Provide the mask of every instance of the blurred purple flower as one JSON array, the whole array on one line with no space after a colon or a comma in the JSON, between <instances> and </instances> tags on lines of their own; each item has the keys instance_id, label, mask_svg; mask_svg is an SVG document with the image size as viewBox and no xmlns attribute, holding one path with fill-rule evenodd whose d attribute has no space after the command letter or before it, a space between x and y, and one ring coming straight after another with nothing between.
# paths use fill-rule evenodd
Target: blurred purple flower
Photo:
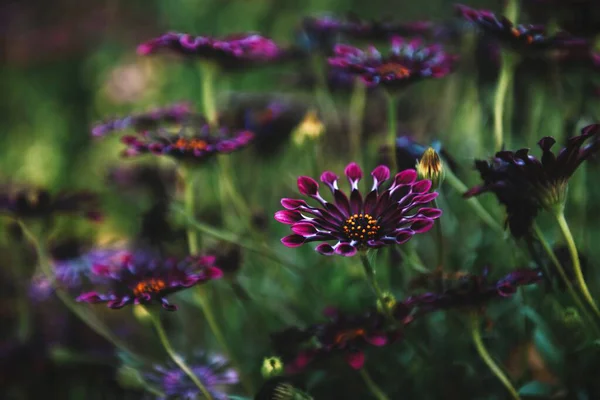
<instances>
[{"instance_id":1,"label":"blurred purple flower","mask_svg":"<svg viewBox=\"0 0 600 400\"><path fill-rule=\"evenodd\" d=\"M373 184L371 189L364 199L357 185L364 174L356 163L351 163L344 169L351 186L351 193L349 199L338 187L338 175L326 170L321 176L321 181L332 191L334 203L327 202L319 192L319 184L312 178L305 176L298 177L298 188L301 193L319 202L321 207L312 207L303 200L285 198L280 201L286 210L277 211L274 217L279 222L290 225L294 234L284 237L281 242L289 247L297 247L309 242L324 242L317 246L316 251L322 254L352 256L359 250L382 247L391 244L402 244L411 239L413 235L426 232L433 226L435 220L442 215L441 209L423 207L437 197L437 192L429 193L431 182L427 180L417 181L417 173L413 170L405 170L396 175L391 186L379 194L379 187L390 178L389 167L380 166L372 170ZM334 246L330 245L327 241L338 241Z\"/></svg>"},{"instance_id":2,"label":"blurred purple flower","mask_svg":"<svg viewBox=\"0 0 600 400\"><path fill-rule=\"evenodd\" d=\"M596 0L523 0L522 4L524 9L534 22L545 23L555 20L560 27L575 35L592 38L596 35L600 33L600 3Z\"/></svg>"},{"instance_id":3,"label":"blurred purple flower","mask_svg":"<svg viewBox=\"0 0 600 400\"><path fill-rule=\"evenodd\" d=\"M100 286L105 287L103 292L94 291L83 293L78 297L76 301L91 303L107 303L107 308L118 309L130 304L143 304L160 303L166 310L174 311L178 308L167 301L166 296L198 284L220 278L222 274L221 270L214 266L215 256L190 256L182 260L158 257L146 252L139 251L127 253L114 259L106 260L92 267L92 273Z\"/></svg>"}]
</instances>

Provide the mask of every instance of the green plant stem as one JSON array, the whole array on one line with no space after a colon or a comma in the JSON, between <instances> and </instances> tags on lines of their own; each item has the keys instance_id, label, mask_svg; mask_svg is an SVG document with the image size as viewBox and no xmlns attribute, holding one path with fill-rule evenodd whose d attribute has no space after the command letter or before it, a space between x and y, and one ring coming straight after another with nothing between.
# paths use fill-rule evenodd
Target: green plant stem
<instances>
[{"instance_id":1,"label":"green plant stem","mask_svg":"<svg viewBox=\"0 0 600 400\"><path fill-rule=\"evenodd\" d=\"M217 65L209 62L202 62L200 65L201 70L202 92L202 103L205 116L210 126L213 127L217 126L217 122L218 117L214 93L214 83L218 70Z\"/></svg>"},{"instance_id":2,"label":"green plant stem","mask_svg":"<svg viewBox=\"0 0 600 400\"><path fill-rule=\"evenodd\" d=\"M500 73L494 100L494 127L495 151L499 151L502 150L504 139L504 108L510 83L512 81L513 69L513 64L510 58L511 56L507 54L501 54L502 59Z\"/></svg>"},{"instance_id":3,"label":"green plant stem","mask_svg":"<svg viewBox=\"0 0 600 400\"><path fill-rule=\"evenodd\" d=\"M364 367L359 370L359 372L362 378L368 388L375 398L379 400L389 400L388 396L384 393L382 389L374 382L368 373L365 367Z\"/></svg>"},{"instance_id":4,"label":"green plant stem","mask_svg":"<svg viewBox=\"0 0 600 400\"><path fill-rule=\"evenodd\" d=\"M367 280L372 289L376 296L378 301L386 316L390 321L395 323L395 319L384 298L383 292L381 290L377 282L375 274L375 270L371 264L366 253L361 252L360 257L364 270Z\"/></svg>"},{"instance_id":5,"label":"green plant stem","mask_svg":"<svg viewBox=\"0 0 600 400\"><path fill-rule=\"evenodd\" d=\"M519 0L508 0L506 4L506 6L504 10L504 15L515 25L517 25L517 20L519 13Z\"/></svg>"},{"instance_id":6,"label":"green plant stem","mask_svg":"<svg viewBox=\"0 0 600 400\"><path fill-rule=\"evenodd\" d=\"M350 150L351 159L359 163L362 163L360 149L362 130L362 126L366 103L366 95L367 89L365 83L360 79L356 79L354 83L354 89L350 99L349 110L350 114L349 115L350 121L349 128Z\"/></svg>"},{"instance_id":7,"label":"green plant stem","mask_svg":"<svg viewBox=\"0 0 600 400\"><path fill-rule=\"evenodd\" d=\"M491 357L484 344L480 333L479 324L479 318L476 311L471 311L471 330L472 338L478 353L481 358L489 368L494 375L500 380L510 394L513 399L520 400L520 396L506 375Z\"/></svg>"},{"instance_id":8,"label":"green plant stem","mask_svg":"<svg viewBox=\"0 0 600 400\"><path fill-rule=\"evenodd\" d=\"M183 372L185 372L202 393L207 400L214 400L211 394L186 363L182 357L177 354L170 343L162 324L158 313L148 308L146 308L151 317L151 319L161 342L166 351L171 358Z\"/></svg>"},{"instance_id":9,"label":"green plant stem","mask_svg":"<svg viewBox=\"0 0 600 400\"><path fill-rule=\"evenodd\" d=\"M29 241L34 247L38 260L42 272L49 281L57 296L62 303L74 314L94 331L116 347L133 357L141 360L142 358L134 352L123 342L111 333L109 329L100 321L91 314L85 312L71 299L70 295L57 285L55 279L53 272L50 266L49 257L44 246L22 221L17 221L23 232Z\"/></svg>"},{"instance_id":10,"label":"green plant stem","mask_svg":"<svg viewBox=\"0 0 600 400\"><path fill-rule=\"evenodd\" d=\"M480 218L493 230L502 235L504 234L504 230L485 209L477 199L472 197L473 198L466 199L466 201ZM462 195L468 190L467 186L445 165L444 167L445 173L445 177L444 182L448 183L452 188Z\"/></svg>"},{"instance_id":11,"label":"green plant stem","mask_svg":"<svg viewBox=\"0 0 600 400\"><path fill-rule=\"evenodd\" d=\"M397 107L398 103L396 95L386 92L387 107L388 129L387 145L390 146L391 153L390 168L392 175L397 171L396 156L396 147L397 125Z\"/></svg>"},{"instance_id":12,"label":"green plant stem","mask_svg":"<svg viewBox=\"0 0 600 400\"><path fill-rule=\"evenodd\" d=\"M195 184L196 178L192 167L181 167L181 175L183 179L184 188L184 201L185 213L195 218ZM188 226L186 230L189 250L191 255L198 255L200 247L198 232L194 229Z\"/></svg>"},{"instance_id":13,"label":"green plant stem","mask_svg":"<svg viewBox=\"0 0 600 400\"><path fill-rule=\"evenodd\" d=\"M534 223L533 228L535 235L554 265L567 289L573 300L576 305L592 324L596 334L600 335L600 327L598 327L597 323L591 315L589 315L589 312L582 302L575 290L563 267L549 244L544 237L542 232L537 223Z\"/></svg>"},{"instance_id":14,"label":"green plant stem","mask_svg":"<svg viewBox=\"0 0 600 400\"><path fill-rule=\"evenodd\" d=\"M592 309L595 311L596 316L600 317L600 312L590 292L586 283L582 272L578 253L575 242L564 215L562 208L559 212L555 213L555 217L565 240L572 260L573 268L580 290L584 298Z\"/></svg>"},{"instance_id":15,"label":"green plant stem","mask_svg":"<svg viewBox=\"0 0 600 400\"><path fill-rule=\"evenodd\" d=\"M328 88L327 70L324 66L325 64L322 55L316 53L311 58L311 65L314 73L317 79L317 83L315 86L315 90L314 95L321 112L325 115L330 115L335 128L339 128L342 125L340 117L335 103Z\"/></svg>"},{"instance_id":16,"label":"green plant stem","mask_svg":"<svg viewBox=\"0 0 600 400\"><path fill-rule=\"evenodd\" d=\"M443 268L444 263L445 251L444 239L443 235L442 226L442 219L438 218L434 223L434 227L437 245L437 268ZM431 206L434 208L439 208L438 203L436 199L431 202Z\"/></svg>"}]
</instances>

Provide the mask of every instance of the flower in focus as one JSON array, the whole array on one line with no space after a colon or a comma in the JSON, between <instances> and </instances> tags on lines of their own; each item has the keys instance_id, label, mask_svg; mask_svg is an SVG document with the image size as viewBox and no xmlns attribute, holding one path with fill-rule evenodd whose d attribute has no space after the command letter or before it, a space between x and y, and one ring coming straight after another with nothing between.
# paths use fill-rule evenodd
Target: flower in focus
<instances>
[{"instance_id":1,"label":"flower in focus","mask_svg":"<svg viewBox=\"0 0 600 400\"><path fill-rule=\"evenodd\" d=\"M536 25L515 25L504 16L498 16L490 11L484 10L476 10L463 5L457 5L456 7L459 14L465 19L473 23L485 34L495 39L501 44L525 55L530 55L535 52L542 52L552 50L577 47L588 47L588 42L582 39L575 38L564 32L559 33L553 36L548 36L544 27Z\"/></svg>"},{"instance_id":2,"label":"flower in focus","mask_svg":"<svg viewBox=\"0 0 600 400\"><path fill-rule=\"evenodd\" d=\"M94 221L98 221L103 217L99 209L98 198L92 193L85 191L64 191L53 194L44 189L32 187L14 186L9 185L5 187L0 194L0 214L8 215L18 219L25 218L46 218L61 214L77 214Z\"/></svg>"},{"instance_id":3,"label":"flower in focus","mask_svg":"<svg viewBox=\"0 0 600 400\"><path fill-rule=\"evenodd\" d=\"M132 129L139 132L151 129L155 129L163 123L174 124L178 124L184 122L193 115L191 106L186 103L178 103L167 107L154 109L148 112L130 115L125 117L107 120L96 124L92 127L92 136L103 136L109 133L128 129Z\"/></svg>"},{"instance_id":4,"label":"flower in focus","mask_svg":"<svg viewBox=\"0 0 600 400\"><path fill-rule=\"evenodd\" d=\"M292 134L292 139L296 145L300 146L307 140L313 140L317 139L322 135L325 130L325 125L321 121L315 110L309 110L306 115L302 122L298 125Z\"/></svg>"},{"instance_id":5,"label":"flower in focus","mask_svg":"<svg viewBox=\"0 0 600 400\"><path fill-rule=\"evenodd\" d=\"M600 132L600 123L584 127L581 135L573 137L568 140L567 146L556 155L550 150L556 141L551 137L544 137L538 143L543 152L541 160L528 154L529 149L521 149L515 152L509 151L498 152L492 160L488 161L477 160L475 165L485 183L468 190L463 196L468 198L487 192L493 192L497 198L507 209L507 224L512 234L517 238L529 234L535 218L540 209L553 212L564 207L569 179L581 163L600 150L600 140L597 136ZM591 143L584 145L588 139L593 139Z\"/></svg>"},{"instance_id":6,"label":"flower in focus","mask_svg":"<svg viewBox=\"0 0 600 400\"><path fill-rule=\"evenodd\" d=\"M198 352L193 355L192 359L186 361L194 374L202 383L215 400L225 400L230 399L226 392L229 386L236 385L239 381L239 374L233 369L228 367L228 362L223 356L215 354L207 354ZM147 382L159 388L165 395L164 399L196 399L203 398L199 389L184 371L172 362L165 365L159 365L155 366L153 371L144 373L143 376Z\"/></svg>"},{"instance_id":7,"label":"flower in focus","mask_svg":"<svg viewBox=\"0 0 600 400\"><path fill-rule=\"evenodd\" d=\"M391 52L386 58L373 46L364 51L348 45L337 45L334 50L334 56L329 59L329 64L333 67L342 71L351 73L360 77L368 87L380 85L388 89L395 89L403 87L410 83L427 78L441 78L450 73L454 62L455 57L445 54L439 45L424 46L419 38L408 41L400 37L392 37L391 42Z\"/></svg>"},{"instance_id":8,"label":"flower in focus","mask_svg":"<svg viewBox=\"0 0 600 400\"><path fill-rule=\"evenodd\" d=\"M197 36L181 33L170 32L140 44L137 49L138 54L147 55L155 53L161 50L168 50L186 57L191 57L217 63L221 68L234 69L247 66L267 64L284 60L292 56L293 52L280 48L275 42L256 33L235 34L221 38L215 38L207 36Z\"/></svg>"},{"instance_id":9,"label":"flower in focus","mask_svg":"<svg viewBox=\"0 0 600 400\"><path fill-rule=\"evenodd\" d=\"M600 3L595 0L523 0L523 7L529 15L535 22L546 23L552 20L556 21L560 27L575 35L586 37L593 37L600 33Z\"/></svg>"},{"instance_id":10,"label":"flower in focus","mask_svg":"<svg viewBox=\"0 0 600 400\"><path fill-rule=\"evenodd\" d=\"M432 183L433 190L438 189L444 178L444 171L443 164L437 152L431 147L429 147L420 159L416 166L417 174L420 179L429 179Z\"/></svg>"},{"instance_id":11,"label":"flower in focus","mask_svg":"<svg viewBox=\"0 0 600 400\"><path fill-rule=\"evenodd\" d=\"M130 304L143 304L160 303L166 310L174 311L178 308L167 301L166 296L201 283L220 278L222 274L221 270L214 266L214 256L190 256L182 260L171 258L161 258L145 252L139 251L124 254L119 257L109 259L97 264L92 267L93 278L98 281L99 285L106 288L102 293L94 291L83 293L78 297L76 301L91 303L107 303L107 308L118 309Z\"/></svg>"},{"instance_id":12,"label":"flower in focus","mask_svg":"<svg viewBox=\"0 0 600 400\"><path fill-rule=\"evenodd\" d=\"M390 178L390 170L384 166L379 166L372 171L373 185L368 194L363 198L358 185L364 173L356 163L351 163L344 169L351 186L351 192L349 197L338 188L338 175L326 170L321 176L321 181L331 190L334 202L330 203L321 196L318 183L310 177L302 176L298 178L298 187L300 192L320 203L320 207L312 207L303 200L285 198L280 201L286 210L277 211L274 217L279 222L290 225L294 234L284 237L281 242L289 247L297 247L309 242L323 242L316 247L316 251L325 255L337 254L352 257L357 251L380 247L391 244L403 244L416 234L426 232L433 226L434 220L441 216L441 210L424 206L437 197L437 193L429 193L431 182L427 180L417 181L417 173L413 170L406 170L396 175L390 187L380 194L379 187ZM338 241L333 246L328 241Z\"/></svg>"}]
</instances>

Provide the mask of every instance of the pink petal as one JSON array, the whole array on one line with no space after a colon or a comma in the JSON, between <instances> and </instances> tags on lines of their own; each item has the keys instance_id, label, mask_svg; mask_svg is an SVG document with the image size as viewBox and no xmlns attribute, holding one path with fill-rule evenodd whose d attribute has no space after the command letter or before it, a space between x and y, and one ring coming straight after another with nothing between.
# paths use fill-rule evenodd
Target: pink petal
<instances>
[{"instance_id":1,"label":"pink petal","mask_svg":"<svg viewBox=\"0 0 600 400\"><path fill-rule=\"evenodd\" d=\"M345 357L345 358L347 362L352 368L356 370L360 369L364 365L365 359L364 353L362 352L354 352L350 353L347 353Z\"/></svg>"},{"instance_id":2,"label":"pink petal","mask_svg":"<svg viewBox=\"0 0 600 400\"><path fill-rule=\"evenodd\" d=\"M298 247L305 243L305 241L304 237L299 235L293 234L294 235L289 235L281 239L281 242L286 246L292 248Z\"/></svg>"},{"instance_id":3,"label":"pink petal","mask_svg":"<svg viewBox=\"0 0 600 400\"><path fill-rule=\"evenodd\" d=\"M281 205L285 208L289 210L295 210L301 207L308 207L308 205L304 200L296 199L283 198L282 200L281 198Z\"/></svg>"},{"instance_id":4,"label":"pink petal","mask_svg":"<svg viewBox=\"0 0 600 400\"><path fill-rule=\"evenodd\" d=\"M330 256L328 255L333 255L335 252L334 248L330 245L326 243L322 243L315 248L316 251L323 255Z\"/></svg>"},{"instance_id":5,"label":"pink petal","mask_svg":"<svg viewBox=\"0 0 600 400\"><path fill-rule=\"evenodd\" d=\"M309 177L305 176L300 176L297 181L298 188L301 193L308 196L315 196L318 192L319 184L313 179Z\"/></svg>"},{"instance_id":6,"label":"pink petal","mask_svg":"<svg viewBox=\"0 0 600 400\"><path fill-rule=\"evenodd\" d=\"M417 175L416 171L412 169L408 169L401 172L397 174L396 175L394 179L394 185L398 186L399 185L409 185L413 183L417 179Z\"/></svg>"},{"instance_id":7,"label":"pink petal","mask_svg":"<svg viewBox=\"0 0 600 400\"><path fill-rule=\"evenodd\" d=\"M291 210L283 210L276 212L274 215L274 219L281 223L290 225L298 222L303 220L303 216L299 212Z\"/></svg>"},{"instance_id":8,"label":"pink petal","mask_svg":"<svg viewBox=\"0 0 600 400\"><path fill-rule=\"evenodd\" d=\"M310 223L304 222L300 222L295 224L291 227L291 230L295 233L304 237L310 236L315 234L317 233L317 229Z\"/></svg>"}]
</instances>

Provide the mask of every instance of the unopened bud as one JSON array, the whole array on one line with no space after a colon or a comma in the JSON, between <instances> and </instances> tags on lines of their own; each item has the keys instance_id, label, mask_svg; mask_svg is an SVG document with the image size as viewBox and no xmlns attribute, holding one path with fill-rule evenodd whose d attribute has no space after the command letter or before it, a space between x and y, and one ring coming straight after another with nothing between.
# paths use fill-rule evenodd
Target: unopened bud
<instances>
[{"instance_id":1,"label":"unopened bud","mask_svg":"<svg viewBox=\"0 0 600 400\"><path fill-rule=\"evenodd\" d=\"M296 145L301 146L306 139L313 140L318 139L322 135L325 130L325 126L319 118L316 111L312 110L309 110L300 124L296 128L292 134L292 139Z\"/></svg>"},{"instance_id":2,"label":"unopened bud","mask_svg":"<svg viewBox=\"0 0 600 400\"><path fill-rule=\"evenodd\" d=\"M386 312L386 310L393 310L396 304L396 300L394 296L391 292L384 292L382 298L377 301L377 308L379 312Z\"/></svg>"},{"instance_id":3,"label":"unopened bud","mask_svg":"<svg viewBox=\"0 0 600 400\"><path fill-rule=\"evenodd\" d=\"M444 178L444 169L443 164L437 152L431 147L429 147L418 162L416 168L419 178L430 180L432 184L431 190L436 190L441 184Z\"/></svg>"},{"instance_id":4,"label":"unopened bud","mask_svg":"<svg viewBox=\"0 0 600 400\"><path fill-rule=\"evenodd\" d=\"M574 308L570 307L565 310L563 314L563 321L566 325L571 326L576 326L581 324L582 320L580 315L578 311Z\"/></svg>"},{"instance_id":5,"label":"unopened bud","mask_svg":"<svg viewBox=\"0 0 600 400\"><path fill-rule=\"evenodd\" d=\"M261 368L261 373L264 378L269 378L283 374L283 364L280 358L276 357L269 357L264 359L263 364Z\"/></svg>"}]
</instances>

